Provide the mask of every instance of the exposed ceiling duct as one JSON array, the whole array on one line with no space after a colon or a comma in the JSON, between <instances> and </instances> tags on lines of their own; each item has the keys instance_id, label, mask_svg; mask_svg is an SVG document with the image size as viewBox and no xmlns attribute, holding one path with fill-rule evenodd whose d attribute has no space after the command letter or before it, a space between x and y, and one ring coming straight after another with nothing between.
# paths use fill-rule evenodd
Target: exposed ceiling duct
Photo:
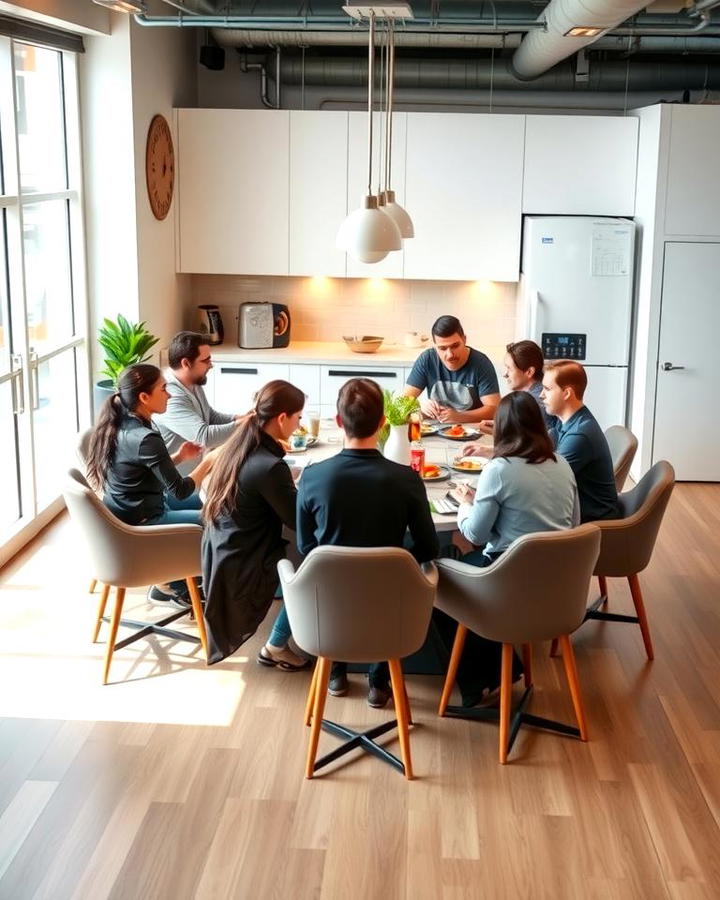
<instances>
[{"instance_id":1,"label":"exposed ceiling duct","mask_svg":"<svg viewBox=\"0 0 720 900\"><path fill-rule=\"evenodd\" d=\"M536 30L527 34L513 56L512 66L519 79L534 79L561 61L573 55L647 6L646 0L551 0L539 18L547 27L543 30ZM720 4L720 0L701 0L688 12L700 17L701 23L693 27L698 31L710 23L708 10Z\"/></svg>"}]
</instances>

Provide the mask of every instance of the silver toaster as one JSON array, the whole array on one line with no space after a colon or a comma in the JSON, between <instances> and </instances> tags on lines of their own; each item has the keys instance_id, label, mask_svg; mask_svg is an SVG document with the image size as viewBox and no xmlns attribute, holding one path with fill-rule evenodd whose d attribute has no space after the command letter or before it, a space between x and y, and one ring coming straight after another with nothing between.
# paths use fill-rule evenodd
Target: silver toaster
<instances>
[{"instance_id":1,"label":"silver toaster","mask_svg":"<svg viewBox=\"0 0 720 900\"><path fill-rule=\"evenodd\" d=\"M274 323L273 304L268 302L247 302L240 305L239 320L238 345L242 348L256 349L273 347Z\"/></svg>"}]
</instances>

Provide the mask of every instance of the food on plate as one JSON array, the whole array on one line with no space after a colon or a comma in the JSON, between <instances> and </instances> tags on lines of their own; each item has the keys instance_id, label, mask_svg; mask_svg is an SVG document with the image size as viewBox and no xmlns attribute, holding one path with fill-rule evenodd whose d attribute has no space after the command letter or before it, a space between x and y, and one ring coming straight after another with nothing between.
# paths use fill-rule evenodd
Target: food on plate
<instances>
[{"instance_id":1,"label":"food on plate","mask_svg":"<svg viewBox=\"0 0 720 900\"><path fill-rule=\"evenodd\" d=\"M454 425L449 428L444 432L446 436L455 437L460 437L465 436L466 432L463 426L458 424L459 425Z\"/></svg>"},{"instance_id":2,"label":"food on plate","mask_svg":"<svg viewBox=\"0 0 720 900\"><path fill-rule=\"evenodd\" d=\"M454 468L470 471L480 471L483 467L483 462L478 459L460 457L455 459L453 463Z\"/></svg>"},{"instance_id":3,"label":"food on plate","mask_svg":"<svg viewBox=\"0 0 720 900\"><path fill-rule=\"evenodd\" d=\"M437 430L437 426L433 424L429 423L421 423L421 435L428 435L433 434Z\"/></svg>"},{"instance_id":4,"label":"food on plate","mask_svg":"<svg viewBox=\"0 0 720 900\"><path fill-rule=\"evenodd\" d=\"M423 467L422 477L427 479L431 478L435 478L439 476L441 472L440 466L433 464L428 464Z\"/></svg>"}]
</instances>

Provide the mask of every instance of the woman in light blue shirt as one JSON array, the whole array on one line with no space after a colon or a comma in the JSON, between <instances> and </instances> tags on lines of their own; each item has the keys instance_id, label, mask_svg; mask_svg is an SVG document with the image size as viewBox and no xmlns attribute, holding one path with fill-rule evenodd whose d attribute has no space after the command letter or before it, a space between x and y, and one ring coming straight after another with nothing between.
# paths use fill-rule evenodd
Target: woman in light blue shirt
<instances>
[{"instance_id":1,"label":"woman in light blue shirt","mask_svg":"<svg viewBox=\"0 0 720 900\"><path fill-rule=\"evenodd\" d=\"M580 523L580 516L576 482L570 466L561 456L555 454L537 401L528 391L515 391L502 398L495 417L495 442L492 457L480 475L475 492L464 484L453 492L460 503L458 526L463 536L478 548L462 557L464 562L483 567L490 565L518 538L529 533L566 529ZM501 645L468 633L457 681L463 696L463 705L473 706L499 685ZM514 680L522 673L521 663L516 658L513 669Z\"/></svg>"}]
</instances>

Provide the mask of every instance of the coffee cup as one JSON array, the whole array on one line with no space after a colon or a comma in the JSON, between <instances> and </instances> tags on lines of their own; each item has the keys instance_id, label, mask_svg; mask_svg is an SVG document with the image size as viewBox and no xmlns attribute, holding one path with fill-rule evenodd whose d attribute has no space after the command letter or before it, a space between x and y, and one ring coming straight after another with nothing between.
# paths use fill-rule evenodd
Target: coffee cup
<instances>
[{"instance_id":1,"label":"coffee cup","mask_svg":"<svg viewBox=\"0 0 720 900\"><path fill-rule=\"evenodd\" d=\"M291 449L296 451L305 449L307 445L307 433L293 433L290 437L290 441L289 441Z\"/></svg>"},{"instance_id":2,"label":"coffee cup","mask_svg":"<svg viewBox=\"0 0 720 900\"><path fill-rule=\"evenodd\" d=\"M428 341L429 337L418 332L406 332L404 336L404 343L406 347L417 348L422 347L424 343Z\"/></svg>"}]
</instances>

